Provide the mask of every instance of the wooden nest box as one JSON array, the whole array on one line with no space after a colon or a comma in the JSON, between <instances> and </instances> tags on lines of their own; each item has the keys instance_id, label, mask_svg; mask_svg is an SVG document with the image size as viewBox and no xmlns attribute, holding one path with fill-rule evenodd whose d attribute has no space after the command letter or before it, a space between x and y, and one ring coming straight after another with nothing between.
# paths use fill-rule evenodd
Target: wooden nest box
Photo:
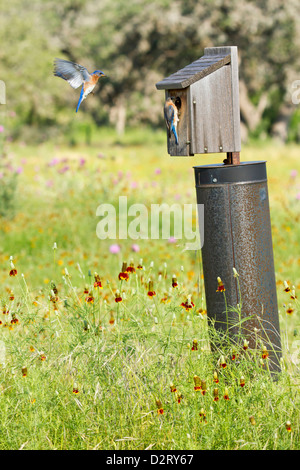
<instances>
[{"instance_id":1,"label":"wooden nest box","mask_svg":"<svg viewBox=\"0 0 300 470\"><path fill-rule=\"evenodd\" d=\"M178 144L175 143L174 136L168 137L168 153L172 156L193 156L194 154L215 153L223 152L228 153L240 152L241 148L238 67L238 61L237 46L230 47L213 47L204 49L204 56L166 78L156 84L157 90L165 90L166 98L170 96L177 107L179 120L177 126Z\"/></svg>"}]
</instances>

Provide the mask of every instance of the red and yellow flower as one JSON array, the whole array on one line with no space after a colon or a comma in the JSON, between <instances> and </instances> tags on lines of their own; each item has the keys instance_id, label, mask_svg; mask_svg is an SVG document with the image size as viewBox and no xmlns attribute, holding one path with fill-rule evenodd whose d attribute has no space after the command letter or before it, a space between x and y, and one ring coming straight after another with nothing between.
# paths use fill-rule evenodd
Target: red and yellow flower
<instances>
[{"instance_id":1,"label":"red and yellow flower","mask_svg":"<svg viewBox=\"0 0 300 470\"><path fill-rule=\"evenodd\" d=\"M127 264L128 263L124 262L123 261L122 270L119 274L118 279L122 281L123 280L128 281L129 277L129 275L127 271Z\"/></svg>"},{"instance_id":2,"label":"red and yellow flower","mask_svg":"<svg viewBox=\"0 0 300 470\"><path fill-rule=\"evenodd\" d=\"M148 290L147 295L152 298L152 297L156 296L156 292L154 290L153 286L153 282L151 279L148 284Z\"/></svg>"},{"instance_id":3,"label":"red and yellow flower","mask_svg":"<svg viewBox=\"0 0 300 470\"><path fill-rule=\"evenodd\" d=\"M101 280L100 275L95 272L94 277L94 288L96 288L103 289Z\"/></svg>"},{"instance_id":4,"label":"red and yellow flower","mask_svg":"<svg viewBox=\"0 0 300 470\"><path fill-rule=\"evenodd\" d=\"M201 389L201 380L199 376L195 375L193 378L194 382L194 390L196 391L200 391Z\"/></svg>"},{"instance_id":5,"label":"red and yellow flower","mask_svg":"<svg viewBox=\"0 0 300 470\"><path fill-rule=\"evenodd\" d=\"M217 288L216 292L225 292L225 287L220 277L217 277L218 288Z\"/></svg>"},{"instance_id":6,"label":"red and yellow flower","mask_svg":"<svg viewBox=\"0 0 300 470\"><path fill-rule=\"evenodd\" d=\"M164 413L163 406L161 400L157 399L156 400L157 412L160 416L161 415Z\"/></svg>"}]
</instances>

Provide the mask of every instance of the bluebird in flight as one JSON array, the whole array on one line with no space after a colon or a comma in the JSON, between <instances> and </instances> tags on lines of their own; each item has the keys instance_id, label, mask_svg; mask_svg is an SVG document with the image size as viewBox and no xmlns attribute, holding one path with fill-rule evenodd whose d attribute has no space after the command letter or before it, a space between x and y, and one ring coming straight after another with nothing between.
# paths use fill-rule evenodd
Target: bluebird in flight
<instances>
[{"instance_id":1,"label":"bluebird in flight","mask_svg":"<svg viewBox=\"0 0 300 470\"><path fill-rule=\"evenodd\" d=\"M165 103L164 110L164 115L166 124L168 131L168 137L171 138L171 132L174 134L176 145L178 145L177 124L178 120L178 112L177 108L171 98L172 97L168 97Z\"/></svg>"},{"instance_id":2,"label":"bluebird in flight","mask_svg":"<svg viewBox=\"0 0 300 470\"><path fill-rule=\"evenodd\" d=\"M79 99L76 110L77 113L81 103L94 89L100 77L106 76L101 70L97 70L90 74L85 67L73 62L61 59L55 59L54 64L54 75L61 78L65 80L75 89L82 85L82 87Z\"/></svg>"}]
</instances>

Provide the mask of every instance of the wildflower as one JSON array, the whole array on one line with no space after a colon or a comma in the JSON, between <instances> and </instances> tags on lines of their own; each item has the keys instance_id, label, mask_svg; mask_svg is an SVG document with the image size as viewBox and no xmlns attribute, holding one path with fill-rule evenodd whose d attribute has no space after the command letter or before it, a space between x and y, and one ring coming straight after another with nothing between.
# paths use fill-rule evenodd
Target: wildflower
<instances>
[{"instance_id":1,"label":"wildflower","mask_svg":"<svg viewBox=\"0 0 300 470\"><path fill-rule=\"evenodd\" d=\"M92 294L93 293L89 293L89 295L85 298L87 299L85 299L87 303L93 304L94 302L94 298Z\"/></svg>"},{"instance_id":2,"label":"wildflower","mask_svg":"<svg viewBox=\"0 0 300 470\"><path fill-rule=\"evenodd\" d=\"M286 308L286 312L288 315L292 315L294 311L294 310L291 305L292 304L289 304L287 310Z\"/></svg>"},{"instance_id":3,"label":"wildflower","mask_svg":"<svg viewBox=\"0 0 300 470\"><path fill-rule=\"evenodd\" d=\"M139 245L135 244L134 243L131 247L131 250L134 252L139 252L140 250L140 249Z\"/></svg>"},{"instance_id":4,"label":"wildflower","mask_svg":"<svg viewBox=\"0 0 300 470\"><path fill-rule=\"evenodd\" d=\"M148 286L148 291L147 295L150 297L152 297L156 295L156 293L153 288L153 281L150 280Z\"/></svg>"},{"instance_id":5,"label":"wildflower","mask_svg":"<svg viewBox=\"0 0 300 470\"><path fill-rule=\"evenodd\" d=\"M201 389L202 389L201 391L202 395L205 395L207 390L207 387L206 382L207 381L203 380L201 382Z\"/></svg>"},{"instance_id":6,"label":"wildflower","mask_svg":"<svg viewBox=\"0 0 300 470\"><path fill-rule=\"evenodd\" d=\"M178 284L177 279L175 275L173 275L172 280L172 287L174 288L178 287Z\"/></svg>"},{"instance_id":7,"label":"wildflower","mask_svg":"<svg viewBox=\"0 0 300 470\"><path fill-rule=\"evenodd\" d=\"M89 290L88 286L85 286L83 293L86 294L90 293L89 292Z\"/></svg>"},{"instance_id":8,"label":"wildflower","mask_svg":"<svg viewBox=\"0 0 300 470\"><path fill-rule=\"evenodd\" d=\"M248 342L245 338L244 340L243 349L246 350L247 350L249 345L249 340Z\"/></svg>"},{"instance_id":9,"label":"wildflower","mask_svg":"<svg viewBox=\"0 0 300 470\"><path fill-rule=\"evenodd\" d=\"M122 298L120 294L119 290L117 290L115 296L115 302L117 303L122 302L123 299Z\"/></svg>"},{"instance_id":10,"label":"wildflower","mask_svg":"<svg viewBox=\"0 0 300 470\"><path fill-rule=\"evenodd\" d=\"M193 378L194 382L194 390L196 391L200 391L201 389L201 380L199 376L195 375Z\"/></svg>"},{"instance_id":11,"label":"wildflower","mask_svg":"<svg viewBox=\"0 0 300 470\"><path fill-rule=\"evenodd\" d=\"M34 352L35 350L36 349L32 346L29 347L31 348L29 348L31 352Z\"/></svg>"},{"instance_id":12,"label":"wildflower","mask_svg":"<svg viewBox=\"0 0 300 470\"><path fill-rule=\"evenodd\" d=\"M95 272L94 277L94 288L96 288L103 289L100 277L98 274L98 273Z\"/></svg>"},{"instance_id":13,"label":"wildflower","mask_svg":"<svg viewBox=\"0 0 300 470\"><path fill-rule=\"evenodd\" d=\"M110 253L115 254L119 253L121 248L120 247L118 244L112 244L109 249Z\"/></svg>"},{"instance_id":14,"label":"wildflower","mask_svg":"<svg viewBox=\"0 0 300 470\"><path fill-rule=\"evenodd\" d=\"M284 291L286 292L290 292L291 289L290 288L288 285L288 284L285 280L284 283Z\"/></svg>"},{"instance_id":15,"label":"wildflower","mask_svg":"<svg viewBox=\"0 0 300 470\"><path fill-rule=\"evenodd\" d=\"M114 317L114 313L112 310L110 313L110 317L109 324L113 325L115 321Z\"/></svg>"},{"instance_id":16,"label":"wildflower","mask_svg":"<svg viewBox=\"0 0 300 470\"><path fill-rule=\"evenodd\" d=\"M295 293L295 289L293 288L291 292L290 298L293 300L297 299L297 295Z\"/></svg>"},{"instance_id":17,"label":"wildflower","mask_svg":"<svg viewBox=\"0 0 300 470\"><path fill-rule=\"evenodd\" d=\"M12 317L11 324L18 324L19 322L18 318L14 315L16 314L12 314Z\"/></svg>"},{"instance_id":18,"label":"wildflower","mask_svg":"<svg viewBox=\"0 0 300 470\"><path fill-rule=\"evenodd\" d=\"M200 307L197 311L197 312L200 316L208 314L207 313L207 311L201 308Z\"/></svg>"},{"instance_id":19,"label":"wildflower","mask_svg":"<svg viewBox=\"0 0 300 470\"><path fill-rule=\"evenodd\" d=\"M224 356L221 356L220 361L220 367L224 368L228 367L227 366Z\"/></svg>"},{"instance_id":20,"label":"wildflower","mask_svg":"<svg viewBox=\"0 0 300 470\"><path fill-rule=\"evenodd\" d=\"M200 419L203 422L207 423L205 410L202 407L199 413Z\"/></svg>"},{"instance_id":21,"label":"wildflower","mask_svg":"<svg viewBox=\"0 0 300 470\"><path fill-rule=\"evenodd\" d=\"M240 378L240 386L243 387L245 386L245 379L242 375Z\"/></svg>"},{"instance_id":22,"label":"wildflower","mask_svg":"<svg viewBox=\"0 0 300 470\"><path fill-rule=\"evenodd\" d=\"M188 311L194 307L195 306L193 302L191 300L191 296L188 296L187 300L185 302L181 303L181 306L187 310Z\"/></svg>"},{"instance_id":23,"label":"wildflower","mask_svg":"<svg viewBox=\"0 0 300 470\"><path fill-rule=\"evenodd\" d=\"M214 388L213 393L214 399L213 399L215 402L219 400L219 392L218 388Z\"/></svg>"},{"instance_id":24,"label":"wildflower","mask_svg":"<svg viewBox=\"0 0 300 470\"><path fill-rule=\"evenodd\" d=\"M289 421L287 421L285 426L287 431L290 432L291 432L292 428L291 430L291 422Z\"/></svg>"},{"instance_id":25,"label":"wildflower","mask_svg":"<svg viewBox=\"0 0 300 470\"><path fill-rule=\"evenodd\" d=\"M232 362L233 361L238 358L238 354L233 350L231 357Z\"/></svg>"},{"instance_id":26,"label":"wildflower","mask_svg":"<svg viewBox=\"0 0 300 470\"><path fill-rule=\"evenodd\" d=\"M126 268L126 272L129 273L134 273L135 271L135 269L133 261L131 261L130 265Z\"/></svg>"},{"instance_id":27,"label":"wildflower","mask_svg":"<svg viewBox=\"0 0 300 470\"><path fill-rule=\"evenodd\" d=\"M177 403L180 404L182 399L183 399L183 394L182 396L181 392L176 392L176 395Z\"/></svg>"},{"instance_id":28,"label":"wildflower","mask_svg":"<svg viewBox=\"0 0 300 470\"><path fill-rule=\"evenodd\" d=\"M172 393L176 392L177 390L173 383L170 384L170 389Z\"/></svg>"},{"instance_id":29,"label":"wildflower","mask_svg":"<svg viewBox=\"0 0 300 470\"><path fill-rule=\"evenodd\" d=\"M193 350L191 351L198 350L198 343L196 339L195 340L194 338L193 343L191 350Z\"/></svg>"},{"instance_id":30,"label":"wildflower","mask_svg":"<svg viewBox=\"0 0 300 470\"><path fill-rule=\"evenodd\" d=\"M54 284L52 280L51 284L52 290L54 295L57 296L58 292L57 288L55 284L55 282Z\"/></svg>"},{"instance_id":31,"label":"wildflower","mask_svg":"<svg viewBox=\"0 0 300 470\"><path fill-rule=\"evenodd\" d=\"M127 264L128 263L124 262L123 261L122 270L119 274L118 278L120 279L118 280L123 280L128 281L129 277L129 275L127 271Z\"/></svg>"},{"instance_id":32,"label":"wildflower","mask_svg":"<svg viewBox=\"0 0 300 470\"><path fill-rule=\"evenodd\" d=\"M219 379L218 376L217 371L215 371L213 376L214 378L213 379L215 383L219 383Z\"/></svg>"},{"instance_id":33,"label":"wildflower","mask_svg":"<svg viewBox=\"0 0 300 470\"><path fill-rule=\"evenodd\" d=\"M263 344L262 349L262 359L264 359L268 358L269 354L265 346Z\"/></svg>"},{"instance_id":34,"label":"wildflower","mask_svg":"<svg viewBox=\"0 0 300 470\"><path fill-rule=\"evenodd\" d=\"M223 283L220 277L217 277L218 287L216 291L217 292L225 292L225 288Z\"/></svg>"},{"instance_id":35,"label":"wildflower","mask_svg":"<svg viewBox=\"0 0 300 470\"><path fill-rule=\"evenodd\" d=\"M46 355L43 353L41 353L40 358L41 361L45 361L46 359Z\"/></svg>"},{"instance_id":36,"label":"wildflower","mask_svg":"<svg viewBox=\"0 0 300 470\"><path fill-rule=\"evenodd\" d=\"M17 271L11 259L11 269L9 273L9 274L11 277L15 277L17 275Z\"/></svg>"},{"instance_id":37,"label":"wildflower","mask_svg":"<svg viewBox=\"0 0 300 470\"><path fill-rule=\"evenodd\" d=\"M164 296L161 300L161 303L167 303L171 302L171 298L169 297L167 293L166 292Z\"/></svg>"},{"instance_id":38,"label":"wildflower","mask_svg":"<svg viewBox=\"0 0 300 470\"><path fill-rule=\"evenodd\" d=\"M27 375L27 367L23 366L22 369L22 376L25 378Z\"/></svg>"},{"instance_id":39,"label":"wildflower","mask_svg":"<svg viewBox=\"0 0 300 470\"><path fill-rule=\"evenodd\" d=\"M162 405L162 404L161 400L157 399L156 398L157 413L159 414L163 414L164 412Z\"/></svg>"},{"instance_id":40,"label":"wildflower","mask_svg":"<svg viewBox=\"0 0 300 470\"><path fill-rule=\"evenodd\" d=\"M73 393L76 394L80 393L79 392L79 391L78 387L76 383L74 383L73 389Z\"/></svg>"},{"instance_id":41,"label":"wildflower","mask_svg":"<svg viewBox=\"0 0 300 470\"><path fill-rule=\"evenodd\" d=\"M143 259L140 259L139 264L137 266L138 271L139 270L143 270L143 266L142 262L143 264Z\"/></svg>"},{"instance_id":42,"label":"wildflower","mask_svg":"<svg viewBox=\"0 0 300 470\"><path fill-rule=\"evenodd\" d=\"M249 419L249 420L251 424L251 425L255 425L256 423L254 416L250 416Z\"/></svg>"},{"instance_id":43,"label":"wildflower","mask_svg":"<svg viewBox=\"0 0 300 470\"><path fill-rule=\"evenodd\" d=\"M229 388L225 387L224 394L224 396L223 394L224 399L228 401L229 399L229 394L228 389Z\"/></svg>"},{"instance_id":44,"label":"wildflower","mask_svg":"<svg viewBox=\"0 0 300 470\"><path fill-rule=\"evenodd\" d=\"M235 267L233 267L233 274L236 279L239 275Z\"/></svg>"}]
</instances>

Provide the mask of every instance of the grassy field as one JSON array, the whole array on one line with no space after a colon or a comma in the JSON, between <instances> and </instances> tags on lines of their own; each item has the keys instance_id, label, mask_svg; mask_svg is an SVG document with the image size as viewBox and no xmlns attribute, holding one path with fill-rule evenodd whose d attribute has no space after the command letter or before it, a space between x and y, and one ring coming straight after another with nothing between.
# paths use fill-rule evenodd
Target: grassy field
<instances>
[{"instance_id":1,"label":"grassy field","mask_svg":"<svg viewBox=\"0 0 300 470\"><path fill-rule=\"evenodd\" d=\"M21 142L6 144L3 172L2 209L4 213L15 192L15 205L0 221L0 271L2 312L0 316L0 449L299 449L300 432L299 365L300 330L299 301L283 290L285 280L297 296L300 288L300 170L299 147L275 145L271 142L257 143L243 147L242 160L267 160L275 264L283 352L282 373L277 381L271 381L268 369L268 360L261 360L261 351L244 351L240 344L235 347L240 361L232 360L232 346L225 343L223 349L211 350L199 253L185 249L181 240L101 240L96 236L98 206L103 203L118 205L119 196L128 196L128 204L195 203L193 165L220 162L220 155L188 158L170 158L166 152L165 133L150 131L131 131L121 138L106 129L93 135L90 146L84 145L84 136L76 135L77 145L47 143L33 147ZM118 278L123 262L133 263L135 270L126 281ZM101 288L94 287L95 271L101 277ZM194 305L191 309L181 307L188 298ZM149 278L153 281L154 296L149 296ZM197 391L194 375L202 380L201 389ZM177 277L178 287L172 287L172 275ZM13 267L18 271L15 276L9 275ZM227 367L219 366L224 358Z\"/></svg>"}]
</instances>

